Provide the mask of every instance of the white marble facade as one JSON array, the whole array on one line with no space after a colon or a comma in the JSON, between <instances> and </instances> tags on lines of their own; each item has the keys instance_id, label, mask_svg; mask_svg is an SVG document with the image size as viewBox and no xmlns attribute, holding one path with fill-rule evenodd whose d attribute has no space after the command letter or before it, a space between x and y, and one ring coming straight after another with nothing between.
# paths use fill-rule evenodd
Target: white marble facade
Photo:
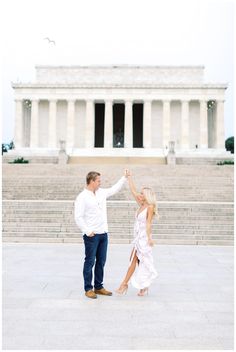
<instances>
[{"instance_id":1,"label":"white marble facade","mask_svg":"<svg viewBox=\"0 0 236 352\"><path fill-rule=\"evenodd\" d=\"M105 155L115 155L121 152L125 155L133 151L134 155L140 155L145 151L147 155L162 155L166 153L170 141L175 141L176 152L200 152L206 155L209 151L223 152L225 147L224 122L224 104L226 84L206 83L204 79L204 66L128 66L36 66L36 81L32 83L12 83L15 95L15 134L14 141L16 150L24 150L30 153L52 153L58 151L61 139L65 141L68 154L73 155L100 150Z\"/></svg>"}]
</instances>

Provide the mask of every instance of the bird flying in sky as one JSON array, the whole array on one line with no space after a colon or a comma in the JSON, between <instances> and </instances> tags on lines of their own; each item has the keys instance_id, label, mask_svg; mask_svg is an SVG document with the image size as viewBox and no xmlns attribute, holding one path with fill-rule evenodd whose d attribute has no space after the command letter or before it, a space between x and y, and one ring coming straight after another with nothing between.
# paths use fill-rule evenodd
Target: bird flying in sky
<instances>
[{"instance_id":1,"label":"bird flying in sky","mask_svg":"<svg viewBox=\"0 0 236 352\"><path fill-rule=\"evenodd\" d=\"M44 40L47 40L49 44L51 44L56 45L55 41L50 39L51 38L45 37Z\"/></svg>"}]
</instances>

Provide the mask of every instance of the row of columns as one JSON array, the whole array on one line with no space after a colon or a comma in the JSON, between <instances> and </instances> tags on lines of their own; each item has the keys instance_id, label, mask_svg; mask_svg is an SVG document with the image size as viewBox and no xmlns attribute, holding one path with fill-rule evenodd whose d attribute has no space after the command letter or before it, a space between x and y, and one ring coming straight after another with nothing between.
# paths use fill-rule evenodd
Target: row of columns
<instances>
[{"instance_id":1,"label":"row of columns","mask_svg":"<svg viewBox=\"0 0 236 352\"><path fill-rule=\"evenodd\" d=\"M86 133L85 148L94 148L95 114L95 105L93 99L86 101ZM39 145L39 100L31 100L31 117L30 140L30 148L37 148ZM105 104L104 148L111 148L113 144L113 101L108 99ZM152 100L144 101L143 136L143 140L144 148L151 148L152 130L151 122L152 114ZM49 100L49 133L48 148L57 148L56 124L57 122L57 100ZM189 101L182 101L181 114L181 149L189 149ZM224 101L217 101L216 108L216 148L224 148ZM200 101L200 148L208 148L208 124L207 101ZM67 128L66 135L67 147L72 148L74 144L75 108L75 100L68 100L67 109ZM125 101L125 148L132 148L133 138L133 126L132 101ZM23 125L23 100L16 100L15 121L15 144L16 148L22 147ZM171 120L170 109L171 100L163 100L163 147L168 146L170 139Z\"/></svg>"}]
</instances>

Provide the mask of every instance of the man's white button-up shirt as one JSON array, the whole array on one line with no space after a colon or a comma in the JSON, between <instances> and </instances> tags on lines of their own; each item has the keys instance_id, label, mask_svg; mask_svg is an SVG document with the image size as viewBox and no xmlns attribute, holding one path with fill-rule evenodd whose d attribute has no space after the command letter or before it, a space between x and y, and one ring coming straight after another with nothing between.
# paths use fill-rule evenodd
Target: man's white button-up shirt
<instances>
[{"instance_id":1,"label":"man's white button-up shirt","mask_svg":"<svg viewBox=\"0 0 236 352\"><path fill-rule=\"evenodd\" d=\"M110 188L99 188L95 193L85 188L77 197L75 201L75 219L76 223L83 233L87 235L91 234L92 232L97 233L104 233L108 232L107 216L107 212L106 199L111 196L120 191L126 180L124 175L115 185Z\"/></svg>"}]
</instances>

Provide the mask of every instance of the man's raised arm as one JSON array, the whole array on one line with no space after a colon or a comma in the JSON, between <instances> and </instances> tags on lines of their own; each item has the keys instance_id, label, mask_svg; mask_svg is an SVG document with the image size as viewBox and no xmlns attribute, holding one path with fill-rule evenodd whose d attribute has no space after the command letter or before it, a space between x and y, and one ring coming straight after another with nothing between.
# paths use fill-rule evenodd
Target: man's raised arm
<instances>
[{"instance_id":1,"label":"man's raised arm","mask_svg":"<svg viewBox=\"0 0 236 352\"><path fill-rule=\"evenodd\" d=\"M127 179L127 170L125 170L125 175L121 177L119 181L116 184L109 188L105 189L106 191L106 196L107 198L110 197L115 194L119 192L125 183Z\"/></svg>"}]
</instances>

